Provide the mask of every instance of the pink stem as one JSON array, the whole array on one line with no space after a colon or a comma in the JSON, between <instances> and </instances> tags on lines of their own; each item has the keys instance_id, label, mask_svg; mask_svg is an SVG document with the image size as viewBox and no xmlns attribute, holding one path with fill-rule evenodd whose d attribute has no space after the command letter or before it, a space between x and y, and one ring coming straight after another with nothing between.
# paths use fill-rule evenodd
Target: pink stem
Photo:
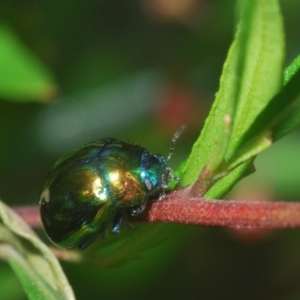
<instances>
[{"instance_id":1,"label":"pink stem","mask_svg":"<svg viewBox=\"0 0 300 300\"><path fill-rule=\"evenodd\" d=\"M198 225L202 225L221 226L239 228L279 228L300 227L300 203L294 202L252 202L228 200L211 200L200 198L189 198L190 190L190 186L170 192L163 200L159 201L153 202L147 211L143 214L143 218L149 222L157 222L178 223ZM36 229L41 229L42 227L39 215L39 210L37 205L32 206L16 207L13 209L32 227Z\"/></svg>"},{"instance_id":2,"label":"pink stem","mask_svg":"<svg viewBox=\"0 0 300 300\"><path fill-rule=\"evenodd\" d=\"M225 200L211 200L200 198L191 198L187 199L188 187L175 191L169 194L164 200L160 201L154 202L145 217L148 222L159 222L178 223L198 225L202 225L221 226L239 228L281 228L300 227L300 203L294 202L261 202Z\"/></svg>"},{"instance_id":3,"label":"pink stem","mask_svg":"<svg viewBox=\"0 0 300 300\"><path fill-rule=\"evenodd\" d=\"M30 205L28 206L21 206L13 207L13 210L20 216L33 228L37 229L41 229L43 227L42 226L40 218L39 209L38 205Z\"/></svg>"}]
</instances>

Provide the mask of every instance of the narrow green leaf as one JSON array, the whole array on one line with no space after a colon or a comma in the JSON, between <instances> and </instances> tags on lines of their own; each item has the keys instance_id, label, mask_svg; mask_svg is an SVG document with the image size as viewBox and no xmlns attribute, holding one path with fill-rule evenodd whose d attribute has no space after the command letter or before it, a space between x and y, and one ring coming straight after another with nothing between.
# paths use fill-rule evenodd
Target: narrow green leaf
<instances>
[{"instance_id":1,"label":"narrow green leaf","mask_svg":"<svg viewBox=\"0 0 300 300\"><path fill-rule=\"evenodd\" d=\"M40 299L62 300L66 298L61 295L50 286L45 279L40 276L32 267L28 260L11 246L9 245L1 246L0 249L1 255L5 257L18 277L29 299Z\"/></svg>"},{"instance_id":2,"label":"narrow green leaf","mask_svg":"<svg viewBox=\"0 0 300 300\"><path fill-rule=\"evenodd\" d=\"M9 263L22 283L25 291L30 299L75 299L71 288L56 258L46 245L43 244L25 222L2 202L0 202L0 235L1 239L0 250L0 257Z\"/></svg>"},{"instance_id":3,"label":"narrow green leaf","mask_svg":"<svg viewBox=\"0 0 300 300\"><path fill-rule=\"evenodd\" d=\"M205 197L212 199L219 199L221 198L231 190L235 185L235 184L243 178L251 174L255 171L253 164L254 159L253 158L238 166L225 177L215 183L213 187L205 194Z\"/></svg>"},{"instance_id":4,"label":"narrow green leaf","mask_svg":"<svg viewBox=\"0 0 300 300\"><path fill-rule=\"evenodd\" d=\"M227 170L225 171L230 171L232 170L242 163L254 157L259 153L263 151L269 147L272 143L272 139L271 132L266 130L267 131L262 131L262 133L258 135L255 136L255 138L246 143L245 146L240 149L240 151L237 151L235 155L228 161L227 166Z\"/></svg>"},{"instance_id":5,"label":"narrow green leaf","mask_svg":"<svg viewBox=\"0 0 300 300\"><path fill-rule=\"evenodd\" d=\"M21 42L10 28L0 22L0 97L12 101L38 101L45 102L51 100L57 92L57 87L55 86L53 78L49 71Z\"/></svg>"},{"instance_id":6,"label":"narrow green leaf","mask_svg":"<svg viewBox=\"0 0 300 300\"><path fill-rule=\"evenodd\" d=\"M254 157L267 148L274 142L290 132L298 126L300 125L300 90L299 86L300 76L300 55L284 70L284 80L285 86L268 104L264 109L257 117L244 135L239 141L239 150L231 158L229 162L229 167L230 169L252 157Z\"/></svg>"},{"instance_id":7,"label":"narrow green leaf","mask_svg":"<svg viewBox=\"0 0 300 300\"><path fill-rule=\"evenodd\" d=\"M299 84L300 80L300 71L297 71L284 87L280 93L276 95L264 110L260 114L241 140L241 144L240 148L247 147L248 142L254 141L260 136L269 131L273 142L287 134L300 125L300 88Z\"/></svg>"},{"instance_id":8,"label":"narrow green leaf","mask_svg":"<svg viewBox=\"0 0 300 300\"><path fill-rule=\"evenodd\" d=\"M227 174L229 170L226 161L232 157L239 149L239 141L257 116L281 87L282 77L282 68L284 53L284 40L282 18L277 0L244 0L240 6L242 10L241 18L235 38L224 66L220 84L220 88L210 113L206 121L200 137L195 144L181 176L182 185L186 185L195 181L201 169L206 165L212 172L208 176L214 176L215 172ZM234 175L225 177L209 191L209 196L222 195L233 182L244 176L251 168L251 161L235 171ZM253 146L260 148L258 144L254 142ZM252 150L247 148L248 152Z\"/></svg>"},{"instance_id":9,"label":"narrow green leaf","mask_svg":"<svg viewBox=\"0 0 300 300\"><path fill-rule=\"evenodd\" d=\"M230 143L230 148L225 157L230 158L237 149L239 145L239 140L252 124L255 119L273 97L280 89L282 85L282 74L285 51L284 41L283 22L278 1L276 0L246 0L244 9L245 19L241 23L241 27L248 28L248 33L246 29L241 35L245 34L244 39L245 45L240 48L240 55L245 56L243 70L239 75L241 76L239 99L238 100L238 107L233 122L233 128ZM252 10L253 17L249 16L248 12Z\"/></svg>"},{"instance_id":10,"label":"narrow green leaf","mask_svg":"<svg viewBox=\"0 0 300 300\"><path fill-rule=\"evenodd\" d=\"M284 74L284 84L285 84L299 71L300 67L300 54L299 56L295 58L293 62L285 69Z\"/></svg>"}]
</instances>

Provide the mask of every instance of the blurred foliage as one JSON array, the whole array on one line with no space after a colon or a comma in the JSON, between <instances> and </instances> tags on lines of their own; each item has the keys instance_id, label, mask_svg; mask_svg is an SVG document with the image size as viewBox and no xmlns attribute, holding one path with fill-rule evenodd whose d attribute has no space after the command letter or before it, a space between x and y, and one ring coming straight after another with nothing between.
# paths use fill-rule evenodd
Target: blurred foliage
<instances>
[{"instance_id":1,"label":"blurred foliage","mask_svg":"<svg viewBox=\"0 0 300 300\"><path fill-rule=\"evenodd\" d=\"M0 24L0 54L1 52L0 61L0 93L3 97L7 97L8 99L18 101L27 100L46 101L54 95L55 91L55 87L52 81L51 76L45 67L44 68L33 55L27 51L16 37L14 33L4 24Z\"/></svg>"},{"instance_id":2,"label":"blurred foliage","mask_svg":"<svg viewBox=\"0 0 300 300\"><path fill-rule=\"evenodd\" d=\"M147 0L133 1L50 1L41 3L35 0L17 1L0 2L0 24L5 24L30 56L35 58L55 81L60 94L52 99L54 103L49 106L37 103L14 103L9 95L2 95L0 100L0 196L9 205L32 203L37 203L41 185L49 169L60 154L82 143L99 137L110 136L137 141L154 152L167 153L172 134L183 122L189 126L178 142L171 164L175 167L185 158L202 124L218 86L221 70L233 33L235 1L183 1L182 7L175 9L172 1ZM186 228L163 245L146 253L142 259L117 269L106 269L62 263L78 299L172 299L176 298L195 299L296 299L300 297L298 280L300 273L300 230L289 230L272 232L254 241L245 240L228 230L213 228ZM238 185L262 191L268 191L277 200L300 200L300 191L297 182L299 133L295 132L261 155L256 162L257 173ZM281 3L284 17L287 46L287 63L299 54L300 44L298 29L300 6L295 0L286 0ZM6 265L0 264L1 299L23 299L20 285ZM194 115L195 111L200 111L201 115Z\"/></svg>"}]
</instances>

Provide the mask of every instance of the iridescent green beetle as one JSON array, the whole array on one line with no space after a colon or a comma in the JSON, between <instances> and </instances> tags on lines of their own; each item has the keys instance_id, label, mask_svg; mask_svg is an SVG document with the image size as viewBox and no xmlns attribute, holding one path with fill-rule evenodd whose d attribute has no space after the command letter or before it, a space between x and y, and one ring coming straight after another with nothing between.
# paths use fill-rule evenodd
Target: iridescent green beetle
<instances>
[{"instance_id":1,"label":"iridescent green beetle","mask_svg":"<svg viewBox=\"0 0 300 300\"><path fill-rule=\"evenodd\" d=\"M40 212L44 230L51 241L59 247L70 249L77 247L83 249L92 243L96 237L110 229L113 233L118 233L126 213L134 216L143 212L151 196L162 196L170 181L173 180L177 181L167 163L172 154L176 140L184 128L183 125L175 134L172 140L169 157L165 158L157 154L152 154L145 148L137 144L112 138L103 138L84 145L60 158L53 167L46 181L40 199Z\"/></svg>"}]
</instances>

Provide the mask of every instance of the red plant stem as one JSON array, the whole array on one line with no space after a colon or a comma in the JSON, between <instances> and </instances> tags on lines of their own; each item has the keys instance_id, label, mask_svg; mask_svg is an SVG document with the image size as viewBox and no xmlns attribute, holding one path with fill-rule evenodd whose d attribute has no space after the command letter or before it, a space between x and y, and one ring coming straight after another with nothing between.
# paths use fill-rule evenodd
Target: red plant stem
<instances>
[{"instance_id":1,"label":"red plant stem","mask_svg":"<svg viewBox=\"0 0 300 300\"><path fill-rule=\"evenodd\" d=\"M144 220L150 222L157 222L178 223L198 225L204 225L219 226L239 228L281 228L300 227L300 203L294 202L252 202L228 200L211 200L200 198L189 198L190 186L170 192L163 200L159 201L153 202L149 208L143 215ZM40 219L38 206L26 206L24 207L15 207L14 210L32 227L36 229L41 229L42 227Z\"/></svg>"},{"instance_id":2,"label":"red plant stem","mask_svg":"<svg viewBox=\"0 0 300 300\"><path fill-rule=\"evenodd\" d=\"M13 207L13 210L20 216L33 228L37 229L41 229L42 228L41 219L40 221L39 206L37 205L30 205L28 206L21 206Z\"/></svg>"},{"instance_id":3,"label":"red plant stem","mask_svg":"<svg viewBox=\"0 0 300 300\"><path fill-rule=\"evenodd\" d=\"M148 222L159 222L178 223L198 225L204 225L221 226L237 228L281 228L300 227L300 203L292 202L263 202L224 200L211 200L200 198L187 198L189 187L174 191L169 194L164 200L160 201L154 202L145 217Z\"/></svg>"}]
</instances>

